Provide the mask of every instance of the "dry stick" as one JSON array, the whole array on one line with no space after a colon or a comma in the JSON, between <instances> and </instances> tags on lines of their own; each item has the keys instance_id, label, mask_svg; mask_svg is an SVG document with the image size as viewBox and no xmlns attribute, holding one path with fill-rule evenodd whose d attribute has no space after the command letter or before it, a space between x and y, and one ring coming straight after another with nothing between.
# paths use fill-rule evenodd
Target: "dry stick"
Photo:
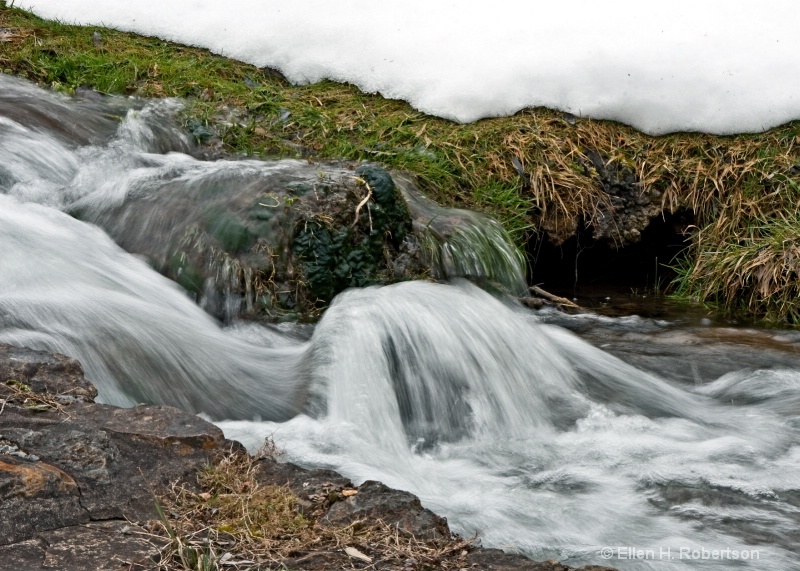
<instances>
[{"instance_id":1,"label":"dry stick","mask_svg":"<svg viewBox=\"0 0 800 571\"><path fill-rule=\"evenodd\" d=\"M564 305L570 307L579 308L581 307L568 299L554 295L544 290L539 287L534 285L529 288L530 291L536 295L557 304Z\"/></svg>"}]
</instances>

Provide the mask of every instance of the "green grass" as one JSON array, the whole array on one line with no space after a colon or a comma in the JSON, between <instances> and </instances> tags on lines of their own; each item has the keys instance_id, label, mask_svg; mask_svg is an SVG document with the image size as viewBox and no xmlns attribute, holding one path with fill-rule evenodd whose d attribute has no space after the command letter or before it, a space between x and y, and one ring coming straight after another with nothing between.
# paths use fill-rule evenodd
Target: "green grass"
<instances>
[{"instance_id":1,"label":"green grass","mask_svg":"<svg viewBox=\"0 0 800 571\"><path fill-rule=\"evenodd\" d=\"M732 307L744 304L751 314L796 321L795 312L771 308L769 299L743 294L740 289L705 287L707 265L699 261L735 242L753 226L783 224L781 214L797 206L790 189L800 176L800 121L760 134L725 137L682 133L653 138L619 123L569 118L559 112L540 108L523 110L512 117L491 119L463 125L419 113L405 103L361 92L353 86L326 82L308 86L291 86L278 73L229 60L202 50L106 29L87 28L43 21L16 8L0 8L0 69L68 93L83 85L108 93L180 97L189 100L183 118L190 130L201 136L208 129L220 149L228 153L272 157L342 158L373 161L418 175L420 188L440 204L480 210L500 220L520 247L534 237L548 236L555 244L564 241L581 222L590 225L600 213L614 210L589 157L597 152L607 165L636 174L642 188L658 191L664 211L692 210L698 231L692 233L685 274L677 291ZM103 37L97 46L92 38L96 30ZM609 238L624 244L618 235Z\"/></svg>"},{"instance_id":2,"label":"green grass","mask_svg":"<svg viewBox=\"0 0 800 571\"><path fill-rule=\"evenodd\" d=\"M789 181L771 196L757 196L746 203L737 206L738 219L731 220L723 216L697 232L694 241L694 256L683 261L677 268L676 293L682 296L716 303L733 312L745 313L771 321L786 321L796 324L800 323L800 183Z\"/></svg>"}]
</instances>

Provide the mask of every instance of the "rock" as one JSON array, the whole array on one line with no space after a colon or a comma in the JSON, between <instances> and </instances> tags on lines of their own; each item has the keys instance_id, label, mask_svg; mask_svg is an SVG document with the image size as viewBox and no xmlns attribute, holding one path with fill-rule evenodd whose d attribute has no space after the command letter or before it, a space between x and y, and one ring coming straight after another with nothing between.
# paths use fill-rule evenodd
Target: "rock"
<instances>
[{"instance_id":1,"label":"rock","mask_svg":"<svg viewBox=\"0 0 800 571\"><path fill-rule=\"evenodd\" d=\"M141 405L127 410L91 402L96 390L84 377L79 363L64 356L0 345L0 385L4 401L0 421L0 545L12 546L15 561L24 555L27 562L14 567L24 569L54 568L70 570L115 569L158 553L158 546L146 537L122 534L128 520L142 522L157 519L154 497L174 482L195 483L197 470L211 462L216 455L243 449L240 444L226 440L219 428L182 410L164 406ZM25 407L32 394L50 404L38 412ZM81 396L62 405L56 398L64 395ZM13 388L7 384L13 378Z\"/></svg>"},{"instance_id":2,"label":"rock","mask_svg":"<svg viewBox=\"0 0 800 571\"><path fill-rule=\"evenodd\" d=\"M404 535L427 539L449 538L450 533L446 520L423 507L417 497L410 493L392 489L377 481L366 481L358 489L358 493L332 505L322 521L330 525L347 525L359 520L381 521L395 527Z\"/></svg>"},{"instance_id":3,"label":"rock","mask_svg":"<svg viewBox=\"0 0 800 571\"><path fill-rule=\"evenodd\" d=\"M293 493L302 499L329 493L334 490L350 489L354 487L351 482L334 471L318 469L312 470L305 469L291 463L280 463L271 458L265 458L258 461L256 475L257 481L274 485L284 485L289 487Z\"/></svg>"},{"instance_id":4,"label":"rock","mask_svg":"<svg viewBox=\"0 0 800 571\"><path fill-rule=\"evenodd\" d=\"M57 497L67 495L78 495L77 484L69 475L59 469L42 462L28 462L9 456L4 459L0 459L0 499L4 502L4 506L10 501L19 498L25 499Z\"/></svg>"},{"instance_id":5,"label":"rock","mask_svg":"<svg viewBox=\"0 0 800 571\"><path fill-rule=\"evenodd\" d=\"M610 244L617 248L639 242L642 232L656 216L663 215L662 198L661 192L654 188L645 186L634 171L624 165L621 161L611 160L593 148L585 148L585 158L578 159L583 168L583 176L590 177L600 192L589 199L594 203L584 212L593 212L591 219L584 221L593 240ZM568 239L581 233L582 221L578 212L565 212L559 208L548 209L548 213L541 221L541 227L546 233L550 243L557 246L562 244Z\"/></svg>"},{"instance_id":6,"label":"rock","mask_svg":"<svg viewBox=\"0 0 800 571\"><path fill-rule=\"evenodd\" d=\"M43 394L81 399L91 403L97 395L97 389L85 379L82 367L78 361L60 354L53 354L5 345L0 345L0 378L3 382L0 386L0 397L12 393L12 389L5 385L7 381L14 380L28 386L33 392Z\"/></svg>"},{"instance_id":7,"label":"rock","mask_svg":"<svg viewBox=\"0 0 800 571\"><path fill-rule=\"evenodd\" d=\"M141 105L133 98L107 98L102 101L88 100L71 101L61 94L41 90L32 86L29 81L3 75L0 79L0 116L6 117L36 132L49 132L70 145L82 145L106 142L116 133L120 121L130 109Z\"/></svg>"},{"instance_id":8,"label":"rock","mask_svg":"<svg viewBox=\"0 0 800 571\"><path fill-rule=\"evenodd\" d=\"M597 183L605 193L606 200L597 204L598 213L592 224L592 237L597 240L605 240L619 247L638 242L644 229L649 225L652 218L662 213L661 193L654 189L644 187L635 172L617 162L609 161L594 149L587 149L586 153L597 176Z\"/></svg>"},{"instance_id":9,"label":"rock","mask_svg":"<svg viewBox=\"0 0 800 571\"><path fill-rule=\"evenodd\" d=\"M153 569L166 542L135 530L131 525L124 521L114 520L64 528L40 534L47 544L42 563L42 569L109 571L115 571L143 569Z\"/></svg>"},{"instance_id":10,"label":"rock","mask_svg":"<svg viewBox=\"0 0 800 571\"><path fill-rule=\"evenodd\" d=\"M18 542L11 545L0 546L0 560L7 569L14 569L35 571L42 568L47 546L43 538L39 538Z\"/></svg>"},{"instance_id":11,"label":"rock","mask_svg":"<svg viewBox=\"0 0 800 571\"><path fill-rule=\"evenodd\" d=\"M80 493L76 481L69 475L57 467L41 462L30 462L5 455L0 457L0 544L11 543L32 538L37 531L88 522L90 516L80 503Z\"/></svg>"},{"instance_id":12,"label":"rock","mask_svg":"<svg viewBox=\"0 0 800 571\"><path fill-rule=\"evenodd\" d=\"M126 521L116 521L97 522L65 527L40 534L37 538L0 547L0 559L7 568L31 571L50 569L69 571L139 571L156 568L155 562L159 561L164 542L152 536L146 536L134 530Z\"/></svg>"},{"instance_id":13,"label":"rock","mask_svg":"<svg viewBox=\"0 0 800 571\"><path fill-rule=\"evenodd\" d=\"M53 411L34 415L13 405L7 406L0 418L0 434L20 447L24 452L35 455L73 477L80 490L80 504L87 512L87 519L129 518L146 520L156 517L153 505L154 490L177 480L193 482L196 470L210 461L214 454L242 447L236 443L226 441L218 428L189 413L170 407L142 405L128 410L95 403L74 403L65 412ZM118 494L122 488L127 493Z\"/></svg>"},{"instance_id":14,"label":"rock","mask_svg":"<svg viewBox=\"0 0 800 571\"><path fill-rule=\"evenodd\" d=\"M411 229L410 215L388 172L380 167L352 162L309 163L305 161L283 160L236 169L211 169L186 177L171 175L163 180L152 179L146 187L130 193L122 204L85 209L72 214L102 227L124 250L146 257L152 266L184 287L212 314L224 319L232 307L248 316L273 318L313 314L343 289L408 279L409 273L396 277L394 259L410 248L405 240Z\"/></svg>"}]
</instances>

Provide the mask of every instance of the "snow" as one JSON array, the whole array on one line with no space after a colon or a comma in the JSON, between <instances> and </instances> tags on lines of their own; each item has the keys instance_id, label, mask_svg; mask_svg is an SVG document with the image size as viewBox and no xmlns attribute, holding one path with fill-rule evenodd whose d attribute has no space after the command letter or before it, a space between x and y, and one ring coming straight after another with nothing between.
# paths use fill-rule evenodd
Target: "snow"
<instances>
[{"instance_id":1,"label":"snow","mask_svg":"<svg viewBox=\"0 0 800 571\"><path fill-rule=\"evenodd\" d=\"M16 0L15 5L47 18L126 30L202 47L255 65L278 68L295 83L315 82L325 78L356 84L363 90L406 101L423 112L467 123L485 117L510 115L525 107L546 106L581 116L618 120L653 134L687 130L723 134L761 131L800 117L800 3L795 0L664 0L660 2L567 0L557 2L464 0L457 2L438 0L226 0Z\"/></svg>"}]
</instances>

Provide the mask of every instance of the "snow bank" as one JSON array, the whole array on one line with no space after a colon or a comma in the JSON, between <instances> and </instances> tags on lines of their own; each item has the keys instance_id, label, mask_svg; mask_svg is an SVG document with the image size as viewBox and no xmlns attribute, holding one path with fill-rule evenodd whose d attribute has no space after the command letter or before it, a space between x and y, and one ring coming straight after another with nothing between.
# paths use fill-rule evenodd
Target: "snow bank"
<instances>
[{"instance_id":1,"label":"snow bank","mask_svg":"<svg viewBox=\"0 0 800 571\"><path fill-rule=\"evenodd\" d=\"M278 68L294 83L316 82L324 78L354 83L365 91L406 100L421 111L467 123L484 117L509 115L525 107L542 105L578 115L619 120L653 134L684 130L724 134L762 130L800 117L800 4L795 0L664 0L660 2L565 0L557 2L516 2L408 0L226 0L17 0L15 4L47 18L93 25L103 25L203 47L252 64Z\"/></svg>"}]
</instances>

